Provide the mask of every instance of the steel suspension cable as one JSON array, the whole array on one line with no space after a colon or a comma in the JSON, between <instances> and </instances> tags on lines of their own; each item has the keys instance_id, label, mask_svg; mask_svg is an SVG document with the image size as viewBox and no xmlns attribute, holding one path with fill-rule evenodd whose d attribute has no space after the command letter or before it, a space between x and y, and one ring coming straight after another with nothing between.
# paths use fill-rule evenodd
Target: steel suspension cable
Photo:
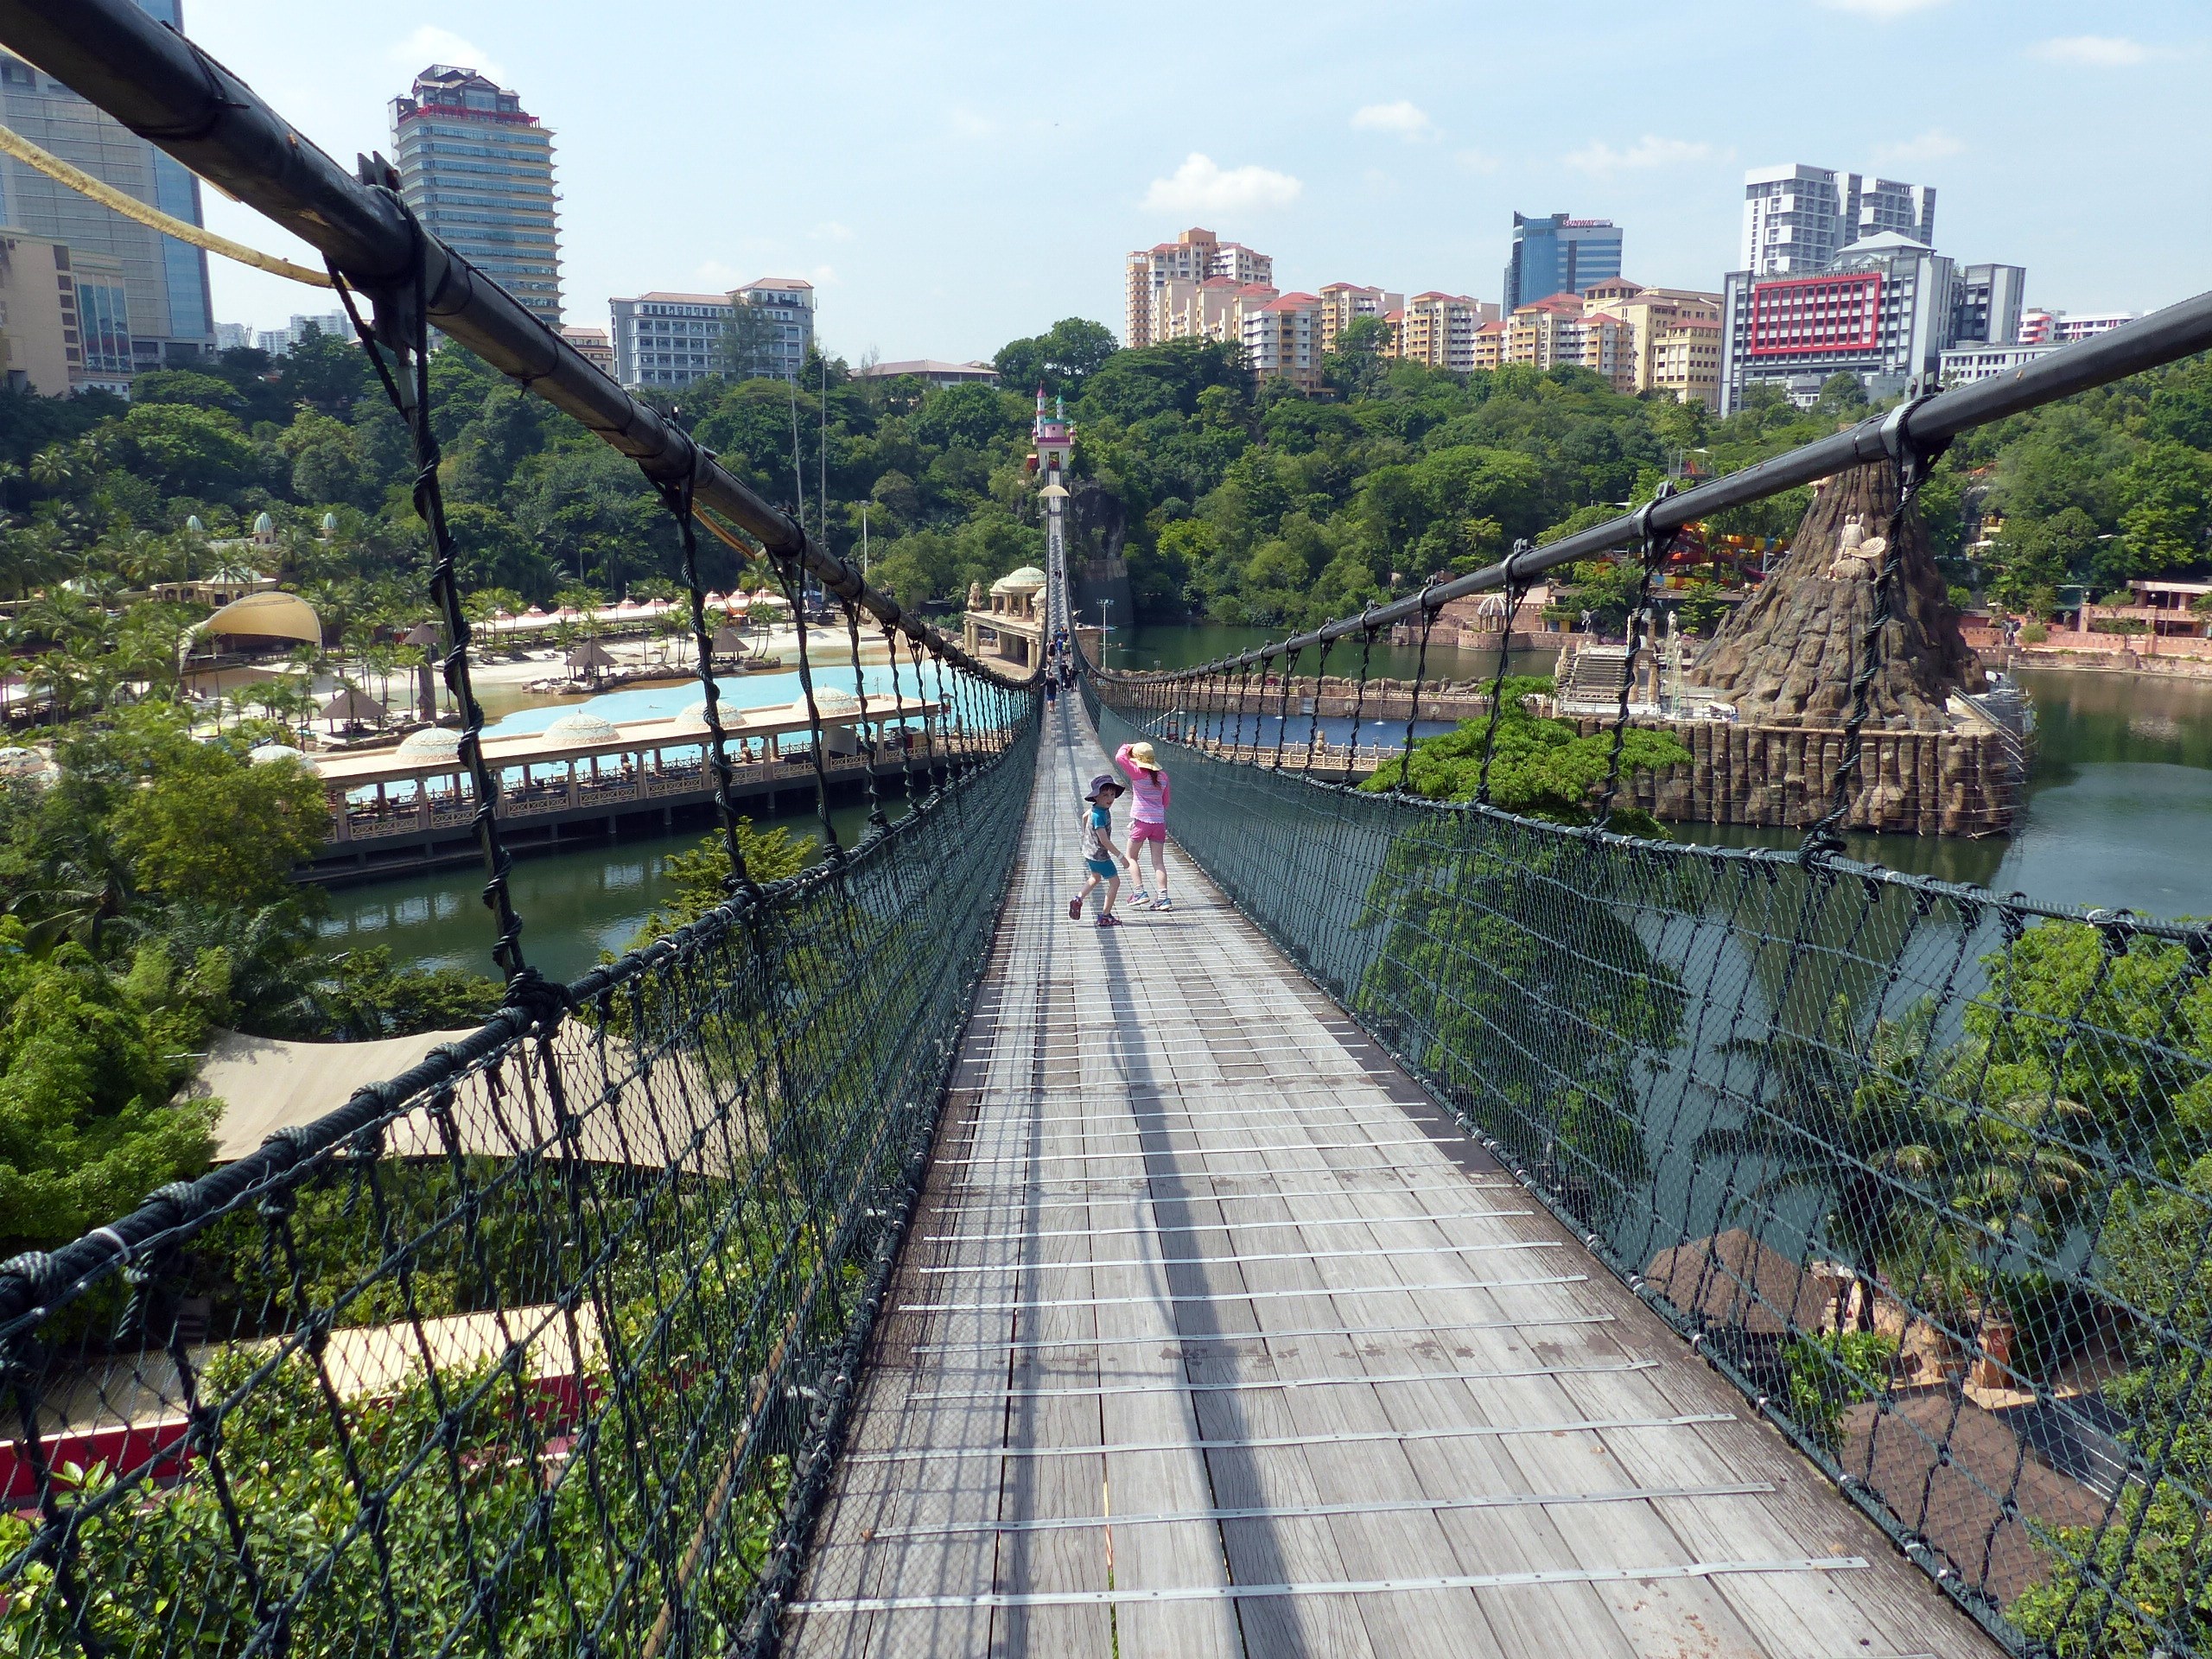
<instances>
[{"instance_id":1,"label":"steel suspension cable","mask_svg":"<svg viewBox=\"0 0 2212 1659\"><path fill-rule=\"evenodd\" d=\"M1427 653L1436 612L1428 604L1429 592L1435 585L1433 580L1423 588L1421 596L1421 631L1401 757L1396 793L1410 793L1415 728L1419 715L1419 702L1425 678Z\"/></svg>"}]
</instances>

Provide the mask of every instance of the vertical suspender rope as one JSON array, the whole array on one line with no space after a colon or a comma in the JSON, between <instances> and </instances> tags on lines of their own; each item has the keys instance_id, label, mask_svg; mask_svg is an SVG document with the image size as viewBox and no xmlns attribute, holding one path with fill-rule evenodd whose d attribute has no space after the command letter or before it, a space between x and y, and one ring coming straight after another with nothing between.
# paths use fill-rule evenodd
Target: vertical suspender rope
<instances>
[{"instance_id":1,"label":"vertical suspender rope","mask_svg":"<svg viewBox=\"0 0 2212 1659\"><path fill-rule=\"evenodd\" d=\"M404 217L412 235L413 256L406 284L380 302L393 311L387 332L404 340L395 371L374 327L361 316L349 285L334 264L329 269L332 284L389 398L410 429L417 466L411 496L432 542L431 594L444 621L447 649L442 664L443 677L463 722L458 753L475 795L472 826L487 871L482 900L493 915L498 933L492 955L508 983L510 999L531 1001L547 982L526 962L519 940L523 925L512 904L510 885L512 857L500 837L498 816L500 781L482 754L483 712L473 693L468 651L472 633L461 603L454 546L445 519L439 473L441 454L429 412L428 236L397 193L386 189L383 193Z\"/></svg>"},{"instance_id":2,"label":"vertical suspender rope","mask_svg":"<svg viewBox=\"0 0 2212 1659\"><path fill-rule=\"evenodd\" d=\"M1419 717L1419 702L1425 679L1427 657L1436 611L1429 603L1430 590L1436 585L1433 579L1421 589L1421 632L1401 758L1401 768L1396 791L1402 794L1410 792L1414 730Z\"/></svg>"},{"instance_id":3,"label":"vertical suspender rope","mask_svg":"<svg viewBox=\"0 0 2212 1659\"><path fill-rule=\"evenodd\" d=\"M1497 662L1491 686L1490 706L1480 761L1477 803L1488 805L1491 798L1490 781L1496 738L1503 711L1503 686L1508 672L1513 625L1526 589L1516 567L1516 561L1530 548L1528 541L1516 541L1504 562L1504 612Z\"/></svg>"},{"instance_id":4,"label":"vertical suspender rope","mask_svg":"<svg viewBox=\"0 0 2212 1659\"><path fill-rule=\"evenodd\" d=\"M879 735L869 725L864 671L861 665L858 605L849 600L844 601L860 714L855 725L856 742L863 764L868 823L872 830L881 830L888 824L880 798L875 771Z\"/></svg>"},{"instance_id":5,"label":"vertical suspender rope","mask_svg":"<svg viewBox=\"0 0 2212 1659\"><path fill-rule=\"evenodd\" d=\"M734 782L719 709L720 692L712 662L712 639L706 616L703 590L698 572L696 529L693 509L696 465L678 482L658 485L662 499L676 517L682 544L683 572L688 592L708 738L706 764L714 785L717 819L731 870L729 880L732 888L756 895L760 889L747 864L740 842L732 792Z\"/></svg>"},{"instance_id":6,"label":"vertical suspender rope","mask_svg":"<svg viewBox=\"0 0 2212 1659\"><path fill-rule=\"evenodd\" d=\"M1609 824L1619 785L1637 658L1640 653L1651 580L1657 565L1673 546L1674 533L1659 534L1649 528L1650 508L1674 492L1671 483L1662 483L1654 499L1639 511L1639 577L1627 620L1618 698L1605 779L1598 800L1592 822L1601 830Z\"/></svg>"},{"instance_id":7,"label":"vertical suspender rope","mask_svg":"<svg viewBox=\"0 0 2212 1659\"><path fill-rule=\"evenodd\" d=\"M1372 648L1376 632L1375 626L1363 619L1372 609L1371 602L1363 612L1362 645L1359 668L1351 720L1351 729L1345 782L1350 785L1358 765L1358 747L1363 717L1364 699L1370 676Z\"/></svg>"},{"instance_id":8,"label":"vertical suspender rope","mask_svg":"<svg viewBox=\"0 0 2212 1659\"><path fill-rule=\"evenodd\" d=\"M1329 655L1334 641L1324 640L1316 669L1313 713L1309 720L1309 728L1303 772L1309 776L1314 767L1316 746L1320 737L1321 710L1325 694L1326 671Z\"/></svg>"},{"instance_id":9,"label":"vertical suspender rope","mask_svg":"<svg viewBox=\"0 0 2212 1659\"><path fill-rule=\"evenodd\" d=\"M834 862L843 855L830 816L826 762L823 752L826 739L816 697L806 639L807 624L804 611L804 581L803 567L780 561L776 566L778 576L794 615L799 677L811 738L811 760L815 777L817 814L826 857Z\"/></svg>"},{"instance_id":10,"label":"vertical suspender rope","mask_svg":"<svg viewBox=\"0 0 2212 1659\"><path fill-rule=\"evenodd\" d=\"M1841 755L1831 779L1829 809L1808 828L1799 849L1801 860L1811 863L1843 849L1841 828L1848 817L1863 749L1863 728L1871 712L1873 683L1883 664L1887 627L1892 620L1895 588L1901 560L1901 540L1913 502L1944 446L1916 447L1907 435L1906 423L1912 410L1927 400L1928 393L1909 397L1891 411L1880 432L1894 470L1897 498L1876 579L1867 625L1859 644Z\"/></svg>"},{"instance_id":11,"label":"vertical suspender rope","mask_svg":"<svg viewBox=\"0 0 2212 1659\"><path fill-rule=\"evenodd\" d=\"M1302 653L1302 647L1293 650L1285 658L1281 671L1281 689L1278 709L1278 728L1274 749L1273 769L1279 772L1282 769L1282 759L1287 733L1288 712L1293 683L1298 661Z\"/></svg>"}]
</instances>

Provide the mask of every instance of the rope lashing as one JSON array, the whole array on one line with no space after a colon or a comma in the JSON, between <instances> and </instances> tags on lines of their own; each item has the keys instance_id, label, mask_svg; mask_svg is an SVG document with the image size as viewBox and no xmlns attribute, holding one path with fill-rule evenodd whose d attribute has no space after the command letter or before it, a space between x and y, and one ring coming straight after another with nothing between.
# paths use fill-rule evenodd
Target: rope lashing
<instances>
[{"instance_id":1,"label":"rope lashing","mask_svg":"<svg viewBox=\"0 0 2212 1659\"><path fill-rule=\"evenodd\" d=\"M1477 801L1486 805L1491 800L1490 782L1496 738L1503 708L1503 688L1508 671L1513 625L1528 588L1516 570L1516 561L1529 550L1530 543L1517 539L1504 562L1503 613L1497 662L1490 692L1490 706L1479 766Z\"/></svg>"},{"instance_id":2,"label":"rope lashing","mask_svg":"<svg viewBox=\"0 0 2212 1659\"><path fill-rule=\"evenodd\" d=\"M888 823L879 792L876 773L877 733L869 724L867 686L861 659L858 605L849 600L843 601L860 715L854 728L862 760L868 823L872 829L880 830Z\"/></svg>"},{"instance_id":3,"label":"rope lashing","mask_svg":"<svg viewBox=\"0 0 2212 1659\"><path fill-rule=\"evenodd\" d=\"M843 855L830 815L824 731L816 696L807 642L807 621L804 613L804 575L791 561L772 561L772 565L794 619L799 677L811 739L812 768L815 777L817 817L826 856L834 861Z\"/></svg>"},{"instance_id":4,"label":"rope lashing","mask_svg":"<svg viewBox=\"0 0 2212 1659\"><path fill-rule=\"evenodd\" d=\"M1373 609L1372 601L1363 610L1359 666L1352 715L1347 773L1347 783L1357 767L1359 739L1363 719L1364 701L1370 672L1371 655L1376 631L1376 625L1366 620Z\"/></svg>"},{"instance_id":5,"label":"rope lashing","mask_svg":"<svg viewBox=\"0 0 2212 1659\"><path fill-rule=\"evenodd\" d=\"M1910 414L1932 395L1925 392L1905 399L1890 411L1880 429L1882 443L1892 466L1897 499L1888 521L1885 543L1877 572L1867 623L1860 639L1841 755L1832 776L1827 811L1808 829L1798 850L1802 860L1815 861L1843 850L1842 826L1847 821L1863 752L1863 729L1872 711L1873 686L1885 664L1888 628L1894 617L1894 596L1901 562L1903 533L1918 493L1947 444L1918 445L1908 435Z\"/></svg>"},{"instance_id":6,"label":"rope lashing","mask_svg":"<svg viewBox=\"0 0 2212 1659\"><path fill-rule=\"evenodd\" d=\"M523 923L513 906L510 887L512 855L502 842L498 811L502 783L482 753L483 710L473 693L468 649L472 634L460 594L456 550L446 522L439 471L442 457L429 410L427 234L397 191L382 190L412 229L414 253L405 285L376 296L382 331L405 343L391 363L377 327L363 318L343 275L333 265L328 273L334 288L391 402L410 431L417 462L411 498L432 543L431 596L444 622L447 647L442 664L443 677L463 721L458 753L475 792L472 826L488 877L481 898L494 917L497 933L493 956L507 982L509 998L540 1014L549 1013L559 996L527 963L520 942Z\"/></svg>"},{"instance_id":7,"label":"rope lashing","mask_svg":"<svg viewBox=\"0 0 2212 1659\"><path fill-rule=\"evenodd\" d=\"M1674 484L1662 481L1651 500L1637 514L1638 579L1628 614L1617 709L1606 774L1593 815L1594 827L1603 830L1610 823L1618 788L1637 662L1643 645L1651 580L1657 568L1671 550L1678 532L1657 533L1649 527L1652 508L1676 492Z\"/></svg>"},{"instance_id":8,"label":"rope lashing","mask_svg":"<svg viewBox=\"0 0 2212 1659\"><path fill-rule=\"evenodd\" d=\"M1273 770L1282 771L1282 759L1288 721L1292 687L1302 647L1292 651L1285 659L1281 671L1281 695L1278 701L1278 727L1273 756Z\"/></svg>"},{"instance_id":9,"label":"rope lashing","mask_svg":"<svg viewBox=\"0 0 2212 1659\"><path fill-rule=\"evenodd\" d=\"M1421 596L1421 631L1400 762L1396 793L1410 793L1415 728L1419 717L1420 700L1425 681L1427 653L1437 609L1430 604L1430 593L1438 585L1435 577L1423 587Z\"/></svg>"},{"instance_id":10,"label":"rope lashing","mask_svg":"<svg viewBox=\"0 0 2212 1659\"><path fill-rule=\"evenodd\" d=\"M233 261L306 285L328 289L340 286L334 272L307 267L253 248L161 211L55 156L8 127L0 124L0 153L10 156L109 210L169 237Z\"/></svg>"},{"instance_id":11,"label":"rope lashing","mask_svg":"<svg viewBox=\"0 0 2212 1659\"><path fill-rule=\"evenodd\" d=\"M744 859L733 798L734 777L720 712L720 690L712 665L713 639L707 618L704 591L698 571L695 468L674 483L663 481L658 486L662 500L676 518L682 546L682 570L688 594L705 721L709 740L706 760L714 781L717 819L730 867L729 888L756 895L760 891ZM674 410L671 419L681 419Z\"/></svg>"}]
</instances>

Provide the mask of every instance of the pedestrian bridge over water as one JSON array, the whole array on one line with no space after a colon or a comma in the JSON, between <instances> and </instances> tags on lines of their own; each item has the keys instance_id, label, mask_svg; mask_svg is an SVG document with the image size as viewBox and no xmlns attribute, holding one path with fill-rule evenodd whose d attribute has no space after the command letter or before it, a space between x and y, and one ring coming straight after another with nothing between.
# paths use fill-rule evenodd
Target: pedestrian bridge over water
<instances>
[{"instance_id":1,"label":"pedestrian bridge over water","mask_svg":"<svg viewBox=\"0 0 2212 1659\"><path fill-rule=\"evenodd\" d=\"M319 251L321 276L168 220L163 232L337 290L414 445L443 673L464 728L410 795L421 833L467 796L508 1005L485 1027L70 1243L0 1262L0 1354L13 1410L0 1454L0 1645L25 1655L505 1655L1376 1653L1830 1659L2211 1652L2212 1378L2212 929L2075 912L1843 861L1835 838L1880 742L1874 683L1916 598L1895 553L1929 468L1961 432L2212 346L2210 295L1983 382L1919 397L1794 452L1243 657L1168 676L1084 675L1082 709L977 658L882 593L416 222L379 157L341 168L227 71L130 0L0 0L0 41ZM618 731L516 791L516 807L583 811L587 788L708 787L731 868L725 902L564 987L535 975L507 882L503 760L483 743L457 552L445 527L428 362L434 331L542 396L641 468L677 523L698 662L712 664L698 535L763 561L795 609L831 606L906 656L911 706L855 686L847 721L795 640L824 858L787 880L756 881L736 822L733 735L702 679L699 773L677 776ZM1294 702L1357 671L1351 731L1361 734L1369 645L1475 592L1519 597L1544 569L1629 548L1647 586L1689 522L1856 468L1888 531L1814 577L1853 664L1825 810L1793 854L1733 850L1618 833L1635 642L1609 733L1548 816L1500 810L1491 787L1558 734L1508 729L1494 680L1483 733L1452 738L1475 786L1425 792L1291 737ZM1154 741L1175 782L1177 911L1101 934L1065 917L1076 780L1100 763L1093 731ZM1067 627L1059 520L1073 434L1040 409L1034 437L1051 527L1050 631ZM830 728L851 732L870 829L849 849L830 832ZM101 188L17 138L10 152L75 188ZM864 736L913 717L934 737L890 751Z\"/></svg>"}]
</instances>

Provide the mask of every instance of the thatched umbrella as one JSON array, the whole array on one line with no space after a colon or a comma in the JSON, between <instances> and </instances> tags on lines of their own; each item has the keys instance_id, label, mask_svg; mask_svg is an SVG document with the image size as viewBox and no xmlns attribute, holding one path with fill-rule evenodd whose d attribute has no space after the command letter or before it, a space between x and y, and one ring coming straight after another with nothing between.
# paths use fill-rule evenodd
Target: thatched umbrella
<instances>
[{"instance_id":1,"label":"thatched umbrella","mask_svg":"<svg viewBox=\"0 0 2212 1659\"><path fill-rule=\"evenodd\" d=\"M1696 662L1694 679L1736 708L1740 721L1764 725L1837 726L1848 716L1859 653L1874 604L1881 550L1897 500L1894 472L1886 463L1872 463L1827 479L1806 515L1786 561L1727 621ZM1960 617L1929 552L1925 531L1916 512L1902 522L1891 591L1891 617L1884 632L1870 704L1870 728L1941 729L1950 696L1986 689L1983 670L1960 631Z\"/></svg>"},{"instance_id":2,"label":"thatched umbrella","mask_svg":"<svg viewBox=\"0 0 2212 1659\"><path fill-rule=\"evenodd\" d=\"M434 667L442 635L437 625L428 620L417 624L404 635L402 642L404 645L421 649L424 652L423 660L416 666L416 690L419 716L427 723L435 723L437 716Z\"/></svg>"},{"instance_id":3,"label":"thatched umbrella","mask_svg":"<svg viewBox=\"0 0 2212 1659\"><path fill-rule=\"evenodd\" d=\"M616 659L594 640L586 640L569 652L567 661L569 670L572 676L594 677L617 666Z\"/></svg>"},{"instance_id":4,"label":"thatched umbrella","mask_svg":"<svg viewBox=\"0 0 2212 1659\"><path fill-rule=\"evenodd\" d=\"M317 716L330 722L334 733L340 721L348 724L367 722L382 725L387 718L387 711L384 705L357 689L345 686L325 702L319 709Z\"/></svg>"}]
</instances>

